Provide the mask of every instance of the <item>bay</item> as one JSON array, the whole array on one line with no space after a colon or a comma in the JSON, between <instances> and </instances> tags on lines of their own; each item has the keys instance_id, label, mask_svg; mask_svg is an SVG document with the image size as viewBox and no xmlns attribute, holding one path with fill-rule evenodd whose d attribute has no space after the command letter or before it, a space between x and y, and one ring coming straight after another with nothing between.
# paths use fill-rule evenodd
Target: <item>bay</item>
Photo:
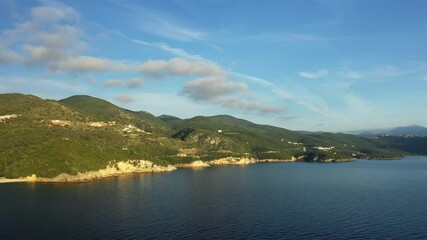
<instances>
[{"instance_id":1,"label":"bay","mask_svg":"<svg viewBox=\"0 0 427 240\"><path fill-rule=\"evenodd\" d=\"M211 167L200 169L181 169L173 172L157 174L138 174L116 177L85 183L62 184L32 183L13 183L0 185L0 239L7 239L427 239L427 157L408 157L401 160L359 160L354 162L322 164L314 163L262 163L244 166Z\"/></svg>"}]
</instances>

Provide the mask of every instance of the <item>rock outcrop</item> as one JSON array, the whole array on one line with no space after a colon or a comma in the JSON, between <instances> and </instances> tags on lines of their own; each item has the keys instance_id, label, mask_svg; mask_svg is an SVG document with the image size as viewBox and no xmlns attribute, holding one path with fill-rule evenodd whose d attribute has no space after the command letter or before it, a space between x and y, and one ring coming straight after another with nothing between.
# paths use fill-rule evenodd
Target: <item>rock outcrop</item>
<instances>
[{"instance_id":1,"label":"rock outcrop","mask_svg":"<svg viewBox=\"0 0 427 240\"><path fill-rule=\"evenodd\" d=\"M64 173L58 175L58 176L51 178L37 177L34 173L32 176L16 179L15 178L15 182L85 182L98 179L125 174L133 173L156 172L166 172L176 170L176 167L171 165L163 166L157 165L150 161L142 160L129 160L127 161L111 162L106 168L95 171L90 171L82 173L77 173L76 175L72 175ZM10 178L8 182L14 182Z\"/></svg>"},{"instance_id":2,"label":"rock outcrop","mask_svg":"<svg viewBox=\"0 0 427 240\"><path fill-rule=\"evenodd\" d=\"M278 163L289 162L293 162L297 161L293 158L294 159L260 159L256 161L258 162L273 163Z\"/></svg>"},{"instance_id":3,"label":"rock outcrop","mask_svg":"<svg viewBox=\"0 0 427 240\"><path fill-rule=\"evenodd\" d=\"M245 165L255 163L257 162L257 160L253 158L247 158L229 157L225 157L227 158L222 158L214 160L208 162L209 165Z\"/></svg>"},{"instance_id":4,"label":"rock outcrop","mask_svg":"<svg viewBox=\"0 0 427 240\"><path fill-rule=\"evenodd\" d=\"M175 167L182 168L194 168L209 167L210 165L200 160L198 160L191 163L177 164L175 164Z\"/></svg>"}]
</instances>

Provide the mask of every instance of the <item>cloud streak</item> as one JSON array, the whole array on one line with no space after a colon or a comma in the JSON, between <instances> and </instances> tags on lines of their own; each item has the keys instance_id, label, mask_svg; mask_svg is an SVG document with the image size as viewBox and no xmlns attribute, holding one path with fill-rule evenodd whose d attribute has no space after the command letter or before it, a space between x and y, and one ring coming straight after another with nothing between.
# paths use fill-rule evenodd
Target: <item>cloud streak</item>
<instances>
[{"instance_id":1,"label":"cloud streak","mask_svg":"<svg viewBox=\"0 0 427 240\"><path fill-rule=\"evenodd\" d=\"M321 114L325 116L331 116L331 112L329 107L327 103L321 98L315 95L308 93L307 90L299 89L295 89L291 91L284 88L277 88L273 90L276 94L286 100L292 101L300 105L305 107L310 110Z\"/></svg>"},{"instance_id":2,"label":"cloud streak","mask_svg":"<svg viewBox=\"0 0 427 240\"><path fill-rule=\"evenodd\" d=\"M324 38L309 34L294 33L278 32L270 32L268 33L260 33L256 35L251 36L247 36L244 38L251 40L269 41L272 42L316 42L329 40Z\"/></svg>"},{"instance_id":3,"label":"cloud streak","mask_svg":"<svg viewBox=\"0 0 427 240\"><path fill-rule=\"evenodd\" d=\"M118 6L126 11L126 14L130 14L134 21L136 21L140 27L140 29L148 33L165 38L175 40L188 42L195 41L204 41L208 38L209 34L205 32L199 31L192 28L186 24L180 23L179 19L174 19L170 16L166 15L162 12L155 11L155 10L144 7L143 8L136 4L126 1L108 1L112 4Z\"/></svg>"},{"instance_id":4,"label":"cloud streak","mask_svg":"<svg viewBox=\"0 0 427 240\"><path fill-rule=\"evenodd\" d=\"M171 39L183 41L192 41L196 40L199 41L207 39L208 34L203 32L198 31L188 28L180 26L173 24L167 20L156 17L151 17L148 22L143 20L141 25L143 30L159 36Z\"/></svg>"},{"instance_id":5,"label":"cloud streak","mask_svg":"<svg viewBox=\"0 0 427 240\"><path fill-rule=\"evenodd\" d=\"M299 72L299 76L304 77L302 78L315 79L320 78L326 76L328 74L328 70L324 69L322 69L316 72L303 72L305 71Z\"/></svg>"}]
</instances>

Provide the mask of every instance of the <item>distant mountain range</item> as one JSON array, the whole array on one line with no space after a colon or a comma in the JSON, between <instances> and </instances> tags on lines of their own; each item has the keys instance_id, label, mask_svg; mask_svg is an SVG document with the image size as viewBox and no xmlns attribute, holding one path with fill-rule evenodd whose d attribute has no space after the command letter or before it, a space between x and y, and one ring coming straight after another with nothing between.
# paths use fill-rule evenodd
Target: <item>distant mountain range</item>
<instances>
[{"instance_id":1,"label":"distant mountain range","mask_svg":"<svg viewBox=\"0 0 427 240\"><path fill-rule=\"evenodd\" d=\"M188 119L182 119L167 115L156 117L146 111L133 111L121 108L105 100L85 95L73 96L59 101L42 99L36 96L12 93L14 94L0 94L0 177L15 178L34 174L45 177L55 177L62 173L75 174L102 169L112 163L129 160L148 160L159 166L187 164L199 161L208 162L220 159L251 159L251 161L263 161L286 160L314 162L324 162L339 161L356 158L379 158L386 159L417 154L427 154L427 138L403 137L367 137L348 134L319 132L315 134L303 133L273 126L262 125L228 115L206 116L198 116ZM413 131L394 129L394 135L420 133L426 128L414 127Z\"/></svg>"},{"instance_id":2,"label":"distant mountain range","mask_svg":"<svg viewBox=\"0 0 427 240\"><path fill-rule=\"evenodd\" d=\"M349 133L364 136L368 136L387 135L394 135L398 136L409 135L413 135L423 137L427 137L427 128L422 126L416 125L411 125L409 126L399 127L383 129L377 129L365 130L349 132Z\"/></svg>"}]
</instances>

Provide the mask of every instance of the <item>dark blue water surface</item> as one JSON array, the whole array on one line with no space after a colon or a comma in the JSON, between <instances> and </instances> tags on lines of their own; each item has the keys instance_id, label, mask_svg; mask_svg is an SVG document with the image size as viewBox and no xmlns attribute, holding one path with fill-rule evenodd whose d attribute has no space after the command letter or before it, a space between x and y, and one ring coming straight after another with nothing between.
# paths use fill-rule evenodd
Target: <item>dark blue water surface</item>
<instances>
[{"instance_id":1,"label":"dark blue water surface","mask_svg":"<svg viewBox=\"0 0 427 240\"><path fill-rule=\"evenodd\" d=\"M197 170L185 169L163 174L140 174L111 178L88 183L70 184L41 184L17 183L0 185L0 238L9 239L175 239L179 238L194 239L427 239L427 157L409 157L399 161L374 161L360 160L355 162L326 164L304 163L269 163L240 166L214 167Z\"/></svg>"}]
</instances>

